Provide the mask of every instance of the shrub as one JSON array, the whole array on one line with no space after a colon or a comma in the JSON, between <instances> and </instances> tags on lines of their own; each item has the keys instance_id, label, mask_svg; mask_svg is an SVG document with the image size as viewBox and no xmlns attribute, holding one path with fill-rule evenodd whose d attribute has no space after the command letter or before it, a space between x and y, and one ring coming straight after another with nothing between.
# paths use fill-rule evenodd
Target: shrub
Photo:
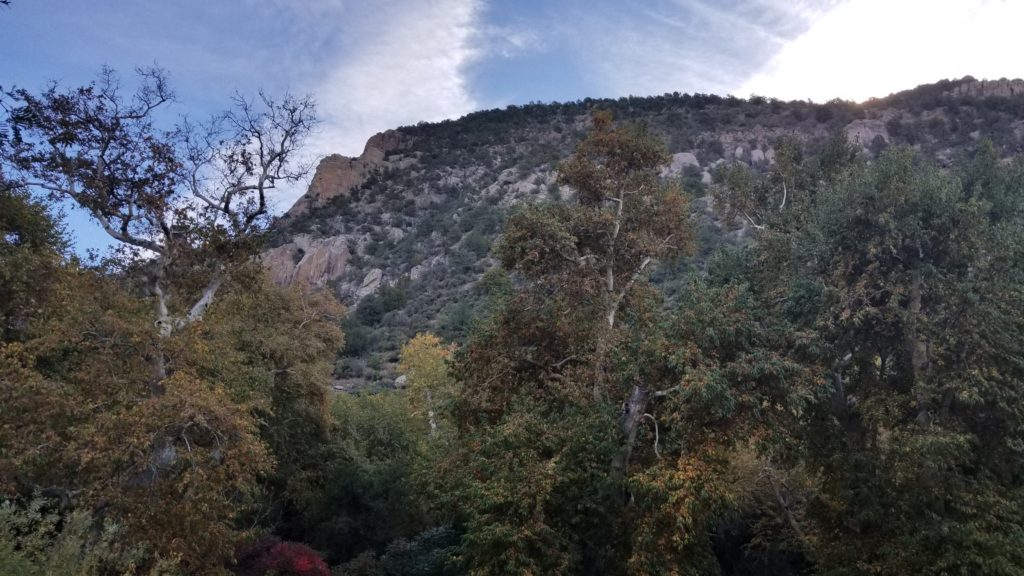
<instances>
[{"instance_id":1,"label":"shrub","mask_svg":"<svg viewBox=\"0 0 1024 576\"><path fill-rule=\"evenodd\" d=\"M0 502L0 574L15 576L42 576L62 574L81 576L108 574L130 574L171 575L180 573L173 562L161 561L142 547L127 545L123 527L115 523L95 521L88 512L80 510L65 512L58 510L54 502L38 497L22 507L9 501Z\"/></svg>"},{"instance_id":2,"label":"shrub","mask_svg":"<svg viewBox=\"0 0 1024 576\"><path fill-rule=\"evenodd\" d=\"M240 576L268 576L272 574L276 576L331 576L328 566L316 551L301 543L282 541L276 537L268 536L240 545L236 551L237 565L233 571Z\"/></svg>"}]
</instances>

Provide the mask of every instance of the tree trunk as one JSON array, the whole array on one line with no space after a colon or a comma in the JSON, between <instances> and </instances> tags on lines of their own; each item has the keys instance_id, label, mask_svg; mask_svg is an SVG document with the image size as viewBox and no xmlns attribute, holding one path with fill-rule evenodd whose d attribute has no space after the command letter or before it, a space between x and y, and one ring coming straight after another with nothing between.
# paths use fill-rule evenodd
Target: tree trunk
<instances>
[{"instance_id":1,"label":"tree trunk","mask_svg":"<svg viewBox=\"0 0 1024 576\"><path fill-rule=\"evenodd\" d=\"M150 362L152 372L151 376L150 391L152 396L157 397L162 396L166 390L163 384L167 377L166 359L163 352L163 341L171 335L173 327L167 304L167 296L160 283L163 276L163 265L161 262L152 280L150 291L156 299L155 306L156 319L155 323L156 333L153 344L153 349Z\"/></svg>"},{"instance_id":2,"label":"tree trunk","mask_svg":"<svg viewBox=\"0 0 1024 576\"><path fill-rule=\"evenodd\" d=\"M632 389L629 397L623 408L623 413L620 423L620 429L622 436L620 449L612 464L612 473L613 479L617 485L621 485L625 480L635 441L637 431L646 411L649 400L649 395L646 387L636 384Z\"/></svg>"},{"instance_id":3,"label":"tree trunk","mask_svg":"<svg viewBox=\"0 0 1024 576\"><path fill-rule=\"evenodd\" d=\"M429 438L432 439L436 437L437 431L436 415L433 406L432 395L430 390L426 390L425 394L427 406L427 410L429 429Z\"/></svg>"},{"instance_id":4,"label":"tree trunk","mask_svg":"<svg viewBox=\"0 0 1024 576\"><path fill-rule=\"evenodd\" d=\"M908 318L905 330L905 341L907 350L910 356L913 386L917 409L916 421L923 425L928 423L930 419L925 391L926 379L927 374L930 370L930 363L928 351L929 343L927 337L922 332L922 286L923 282L919 272L915 272L912 281L908 306Z\"/></svg>"}]
</instances>

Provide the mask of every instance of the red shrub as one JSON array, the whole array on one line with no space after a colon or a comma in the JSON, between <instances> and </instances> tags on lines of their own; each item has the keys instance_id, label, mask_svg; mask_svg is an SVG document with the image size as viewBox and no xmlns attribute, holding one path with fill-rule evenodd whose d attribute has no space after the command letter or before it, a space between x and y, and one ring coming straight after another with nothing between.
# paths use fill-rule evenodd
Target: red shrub
<instances>
[{"instance_id":1,"label":"red shrub","mask_svg":"<svg viewBox=\"0 0 1024 576\"><path fill-rule=\"evenodd\" d=\"M238 563L234 571L240 576L263 576L271 571L282 576L330 576L330 572L326 564L316 551L301 543L285 542L273 537L266 537L241 545L236 551L236 559Z\"/></svg>"}]
</instances>

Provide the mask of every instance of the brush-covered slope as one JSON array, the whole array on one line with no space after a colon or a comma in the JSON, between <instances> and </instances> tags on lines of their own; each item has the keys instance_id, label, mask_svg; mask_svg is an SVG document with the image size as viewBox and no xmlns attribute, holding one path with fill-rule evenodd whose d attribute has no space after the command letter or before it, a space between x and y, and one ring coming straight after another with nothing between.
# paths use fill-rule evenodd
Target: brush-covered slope
<instances>
[{"instance_id":1,"label":"brush-covered slope","mask_svg":"<svg viewBox=\"0 0 1024 576\"><path fill-rule=\"evenodd\" d=\"M681 94L518 106L473 113L458 120L398 128L373 136L358 159L332 155L321 160L307 193L276 223L263 259L275 280L283 286L298 281L332 290L351 307L346 326L347 347L336 368L339 388L366 385L391 386L400 344L419 331L433 331L452 341L464 338L474 316L484 313L489 293L502 289L507 279L490 271L496 262L488 255L507 215L519 202L564 201L572 192L556 184L557 163L569 154L588 128L593 108L611 109L617 121L641 124L663 139L672 157L662 176L681 179L699 221L701 248L694 259L655 271L656 278L671 296L674 282L699 265L716 244L741 241L745 230L719 220L707 194L725 163L742 162L758 170L770 170L779 138L796 137L811 156L835 132L842 130L871 157L889 145L913 145L945 165L970 152L979 140L990 139L1005 157L1019 152L1024 144L1024 80L979 81L969 78L943 81L860 104L839 101L817 104L760 98L743 99L700 94Z\"/></svg>"}]
</instances>

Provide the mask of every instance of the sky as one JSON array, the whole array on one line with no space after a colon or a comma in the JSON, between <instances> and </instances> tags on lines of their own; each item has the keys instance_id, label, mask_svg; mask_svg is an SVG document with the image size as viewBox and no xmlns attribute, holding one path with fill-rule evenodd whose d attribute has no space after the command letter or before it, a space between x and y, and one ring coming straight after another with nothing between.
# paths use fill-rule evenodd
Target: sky
<instances>
[{"instance_id":1,"label":"sky","mask_svg":"<svg viewBox=\"0 0 1024 576\"><path fill-rule=\"evenodd\" d=\"M169 72L177 97L172 113L202 117L224 109L234 91L313 94L323 121L304 151L309 160L333 153L357 156L371 134L398 126L459 117L471 111L515 104L678 92L696 92L824 101L834 98L860 101L943 79L971 75L979 78L1024 77L1016 27L1024 20L1024 0L172 0L16 0L0 10L0 86L40 89L52 80L71 87L89 82L104 64L128 74L136 67L156 64ZM108 245L105 236L81 214L72 211L67 218L79 252ZM274 209L282 213L305 189L300 185L277 193Z\"/></svg>"}]
</instances>

